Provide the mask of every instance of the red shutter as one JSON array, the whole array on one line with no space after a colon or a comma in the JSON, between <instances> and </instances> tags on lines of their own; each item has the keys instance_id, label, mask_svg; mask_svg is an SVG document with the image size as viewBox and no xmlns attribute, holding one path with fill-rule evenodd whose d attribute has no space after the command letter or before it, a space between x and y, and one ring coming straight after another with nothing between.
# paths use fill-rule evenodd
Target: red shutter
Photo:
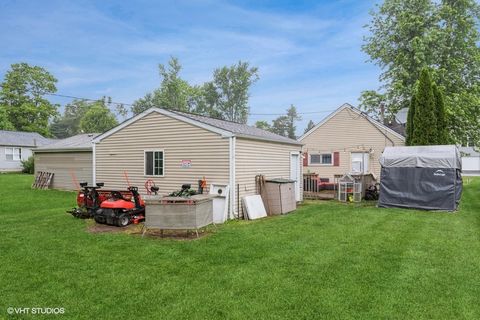
<instances>
[{"instance_id":1,"label":"red shutter","mask_svg":"<svg viewBox=\"0 0 480 320\"><path fill-rule=\"evenodd\" d=\"M334 157L333 161L333 165L335 166L339 166L340 165L340 161L339 152L334 152L333 159Z\"/></svg>"},{"instance_id":2,"label":"red shutter","mask_svg":"<svg viewBox=\"0 0 480 320\"><path fill-rule=\"evenodd\" d=\"M303 155L303 165L304 167L308 166L308 152L304 152Z\"/></svg>"}]
</instances>

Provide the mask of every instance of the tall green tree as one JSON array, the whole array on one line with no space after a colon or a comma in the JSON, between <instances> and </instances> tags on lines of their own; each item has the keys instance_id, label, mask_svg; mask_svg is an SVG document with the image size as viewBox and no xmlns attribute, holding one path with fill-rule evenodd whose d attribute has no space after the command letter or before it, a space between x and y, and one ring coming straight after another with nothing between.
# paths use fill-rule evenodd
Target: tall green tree
<instances>
[{"instance_id":1,"label":"tall green tree","mask_svg":"<svg viewBox=\"0 0 480 320\"><path fill-rule=\"evenodd\" d=\"M413 136L410 141L411 145L433 145L437 144L438 136L436 114L435 99L432 80L428 69L423 69L421 73L415 99L415 113L413 119L414 126L413 127Z\"/></svg>"},{"instance_id":2,"label":"tall green tree","mask_svg":"<svg viewBox=\"0 0 480 320\"><path fill-rule=\"evenodd\" d=\"M431 64L433 53L431 49L435 41L431 31L436 29L435 7L431 0L385 0L382 5L377 5L375 10L371 12L372 20L367 26L370 32L364 39L362 50L370 56L370 60L379 66L383 71L380 77L384 91L378 92L371 90L365 91L362 95L364 102L361 106L367 110L379 112L379 106L373 97L387 101L388 111L394 113L403 108L408 107L409 99L414 83L419 77L422 68Z\"/></svg>"},{"instance_id":3,"label":"tall green tree","mask_svg":"<svg viewBox=\"0 0 480 320\"><path fill-rule=\"evenodd\" d=\"M284 116L280 116L272 121L271 132L275 133L282 136L287 137L289 132L289 117L285 115Z\"/></svg>"},{"instance_id":4,"label":"tall green tree","mask_svg":"<svg viewBox=\"0 0 480 320\"><path fill-rule=\"evenodd\" d=\"M270 125L265 121L257 121L256 126L260 125L265 126L266 130L270 131L279 135L291 138L292 139L296 139L296 121L302 120L300 116L297 112L296 108L293 104L286 110L286 114L278 117L272 121L272 124Z\"/></svg>"},{"instance_id":5,"label":"tall green tree","mask_svg":"<svg viewBox=\"0 0 480 320\"><path fill-rule=\"evenodd\" d=\"M12 130L16 129L14 127L9 120L8 115L6 109L2 106L0 104L0 130Z\"/></svg>"},{"instance_id":6,"label":"tall green tree","mask_svg":"<svg viewBox=\"0 0 480 320\"><path fill-rule=\"evenodd\" d=\"M297 113L296 107L292 104L287 110L288 124L287 133L287 137L291 138L292 139L296 139L296 124L295 126L296 121L297 121L301 120L301 116Z\"/></svg>"},{"instance_id":7,"label":"tall green tree","mask_svg":"<svg viewBox=\"0 0 480 320\"><path fill-rule=\"evenodd\" d=\"M248 119L249 108L248 104L250 87L258 80L258 68L250 66L248 62L239 62L229 67L225 66L214 71L213 80L204 85L207 104L210 110L215 110L219 115L223 119L240 123L246 123Z\"/></svg>"},{"instance_id":8,"label":"tall green tree","mask_svg":"<svg viewBox=\"0 0 480 320\"><path fill-rule=\"evenodd\" d=\"M263 120L259 121L256 121L255 123L255 127L268 131L270 131L272 130L271 126L267 121Z\"/></svg>"},{"instance_id":9,"label":"tall green tree","mask_svg":"<svg viewBox=\"0 0 480 320\"><path fill-rule=\"evenodd\" d=\"M408 146L412 145L412 141L414 133L414 119L416 107L416 91L415 88L412 94L410 105L408 111L407 117L406 132L406 145Z\"/></svg>"},{"instance_id":10,"label":"tall green tree","mask_svg":"<svg viewBox=\"0 0 480 320\"><path fill-rule=\"evenodd\" d=\"M433 70L432 75L433 79L445 95L446 122L456 141L462 140L465 135L471 136L480 134L476 127L478 119L477 107L480 103L480 91L479 87L480 69L479 27L480 5L474 0L385 0L372 11L372 18L367 27L370 32L364 39L363 51L369 55L371 60L383 70L380 76L381 86L377 91L369 90L362 93L361 106L370 113L380 113L380 101L385 103L388 113L394 114L399 110L409 106L413 87L423 68L428 67Z\"/></svg>"},{"instance_id":11,"label":"tall green tree","mask_svg":"<svg viewBox=\"0 0 480 320\"><path fill-rule=\"evenodd\" d=\"M306 127L304 131L304 135L306 133L315 127L315 123L311 120L308 121L310 122L308 122Z\"/></svg>"},{"instance_id":12,"label":"tall green tree","mask_svg":"<svg viewBox=\"0 0 480 320\"><path fill-rule=\"evenodd\" d=\"M161 80L160 87L151 93L147 93L144 97L139 99L134 102L131 110L133 114L138 114L152 107L157 107L181 111L195 111L197 104L197 99L201 97L198 93L201 87L193 87L186 81L180 77L180 74L182 67L177 57L171 57L167 65L159 64L159 73Z\"/></svg>"},{"instance_id":13,"label":"tall green tree","mask_svg":"<svg viewBox=\"0 0 480 320\"><path fill-rule=\"evenodd\" d=\"M57 114L57 105L50 103L45 97L46 94L55 93L57 79L42 67L36 66L32 66L26 63L11 64L11 69L6 72L5 77L0 89L0 106L6 111L8 118L14 129L20 131L37 132L46 136L50 136L49 127L49 120Z\"/></svg>"},{"instance_id":14,"label":"tall green tree","mask_svg":"<svg viewBox=\"0 0 480 320\"><path fill-rule=\"evenodd\" d=\"M442 145L449 144L450 142L448 131L447 126L446 128L445 105L444 100L443 93L435 83L433 85L433 90L435 105L435 113L437 128L437 144Z\"/></svg>"},{"instance_id":15,"label":"tall green tree","mask_svg":"<svg viewBox=\"0 0 480 320\"><path fill-rule=\"evenodd\" d=\"M81 119L80 124L80 128L82 132L87 133L102 133L109 130L119 124L117 120L116 120L115 116L102 100L91 105L88 110L85 114Z\"/></svg>"},{"instance_id":16,"label":"tall green tree","mask_svg":"<svg viewBox=\"0 0 480 320\"><path fill-rule=\"evenodd\" d=\"M479 24L480 14L480 2L473 0L442 0L438 14L442 27L437 39L437 45L444 49L435 51L435 57L438 64L435 80L444 95L446 119L446 125L451 135L448 139L458 143L469 138L480 146L479 114L480 98L480 28Z\"/></svg>"},{"instance_id":17,"label":"tall green tree","mask_svg":"<svg viewBox=\"0 0 480 320\"><path fill-rule=\"evenodd\" d=\"M66 138L77 134L81 133L80 122L82 118L93 104L89 102L82 100L74 100L65 106L63 114L56 116L50 126L50 130L53 136L60 139Z\"/></svg>"}]
</instances>

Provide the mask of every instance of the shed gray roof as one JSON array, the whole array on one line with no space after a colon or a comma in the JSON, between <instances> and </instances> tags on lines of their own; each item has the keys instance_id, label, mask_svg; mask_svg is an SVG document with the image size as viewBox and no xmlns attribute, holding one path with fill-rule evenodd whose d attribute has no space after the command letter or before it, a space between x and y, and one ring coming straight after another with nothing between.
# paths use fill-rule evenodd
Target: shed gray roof
<instances>
[{"instance_id":1,"label":"shed gray roof","mask_svg":"<svg viewBox=\"0 0 480 320\"><path fill-rule=\"evenodd\" d=\"M293 139L287 138L265 130L256 127L229 121L217 119L199 115L176 111L168 110L179 115L186 117L195 121L201 122L209 125L232 133L238 136L244 137L248 137L260 139L285 143L294 144L300 145L301 143Z\"/></svg>"},{"instance_id":2,"label":"shed gray roof","mask_svg":"<svg viewBox=\"0 0 480 320\"><path fill-rule=\"evenodd\" d=\"M72 151L82 151L86 150L87 151L92 149L92 141L99 133L90 133L88 134L81 134L77 135L67 138L59 140L51 144L35 149L35 152L51 152Z\"/></svg>"},{"instance_id":3,"label":"shed gray roof","mask_svg":"<svg viewBox=\"0 0 480 320\"><path fill-rule=\"evenodd\" d=\"M454 145L437 145L433 146L410 146L386 147L380 159L381 167L410 167L433 168L450 168L461 169L461 159L459 149Z\"/></svg>"},{"instance_id":4,"label":"shed gray roof","mask_svg":"<svg viewBox=\"0 0 480 320\"><path fill-rule=\"evenodd\" d=\"M0 130L0 145L5 146L15 146L32 147L43 146L52 143L58 140L53 139L49 139L44 137L38 133L34 132L12 131Z\"/></svg>"},{"instance_id":5,"label":"shed gray roof","mask_svg":"<svg viewBox=\"0 0 480 320\"><path fill-rule=\"evenodd\" d=\"M225 136L233 136L281 143L297 145L302 145L302 143L296 140L285 137L248 125L224 120L216 119L204 116L183 112L164 109L160 108L152 107L137 115L125 121L117 126L95 138L93 142L97 143L101 141L105 138L113 134L140 119L154 112L182 121L187 122L193 125L198 126Z\"/></svg>"}]
</instances>

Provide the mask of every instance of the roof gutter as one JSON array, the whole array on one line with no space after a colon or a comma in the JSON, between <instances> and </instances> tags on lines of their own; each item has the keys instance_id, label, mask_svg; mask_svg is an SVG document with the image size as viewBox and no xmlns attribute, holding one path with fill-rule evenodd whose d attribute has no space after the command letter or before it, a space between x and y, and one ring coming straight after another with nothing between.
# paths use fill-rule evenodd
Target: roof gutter
<instances>
[{"instance_id":1,"label":"roof gutter","mask_svg":"<svg viewBox=\"0 0 480 320\"><path fill-rule=\"evenodd\" d=\"M289 141L282 141L273 139L258 137L259 136L254 136L242 134L235 134L234 136L236 137L248 139L253 140L257 140L261 141L272 142L282 144L286 144L293 145L302 146L305 144L298 141L292 140L291 142Z\"/></svg>"},{"instance_id":2,"label":"roof gutter","mask_svg":"<svg viewBox=\"0 0 480 320\"><path fill-rule=\"evenodd\" d=\"M47 149L32 149L32 152L37 153L44 153L67 152L85 152L92 151L92 148L90 147L86 147L82 148L65 148Z\"/></svg>"}]
</instances>

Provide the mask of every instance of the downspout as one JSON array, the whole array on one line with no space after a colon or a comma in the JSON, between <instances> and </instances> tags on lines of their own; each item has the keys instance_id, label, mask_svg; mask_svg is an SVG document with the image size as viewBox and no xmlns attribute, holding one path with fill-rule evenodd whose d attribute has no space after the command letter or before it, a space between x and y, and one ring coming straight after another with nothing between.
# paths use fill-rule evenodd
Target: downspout
<instances>
[{"instance_id":1,"label":"downspout","mask_svg":"<svg viewBox=\"0 0 480 320\"><path fill-rule=\"evenodd\" d=\"M93 168L92 173L93 174L92 179L92 183L95 187L96 183L96 143L94 142L92 142L92 164Z\"/></svg>"},{"instance_id":2,"label":"downspout","mask_svg":"<svg viewBox=\"0 0 480 320\"><path fill-rule=\"evenodd\" d=\"M236 194L235 171L235 149L236 137L232 135L229 139L229 183L230 187L229 218L231 219L235 218L235 212Z\"/></svg>"}]
</instances>

